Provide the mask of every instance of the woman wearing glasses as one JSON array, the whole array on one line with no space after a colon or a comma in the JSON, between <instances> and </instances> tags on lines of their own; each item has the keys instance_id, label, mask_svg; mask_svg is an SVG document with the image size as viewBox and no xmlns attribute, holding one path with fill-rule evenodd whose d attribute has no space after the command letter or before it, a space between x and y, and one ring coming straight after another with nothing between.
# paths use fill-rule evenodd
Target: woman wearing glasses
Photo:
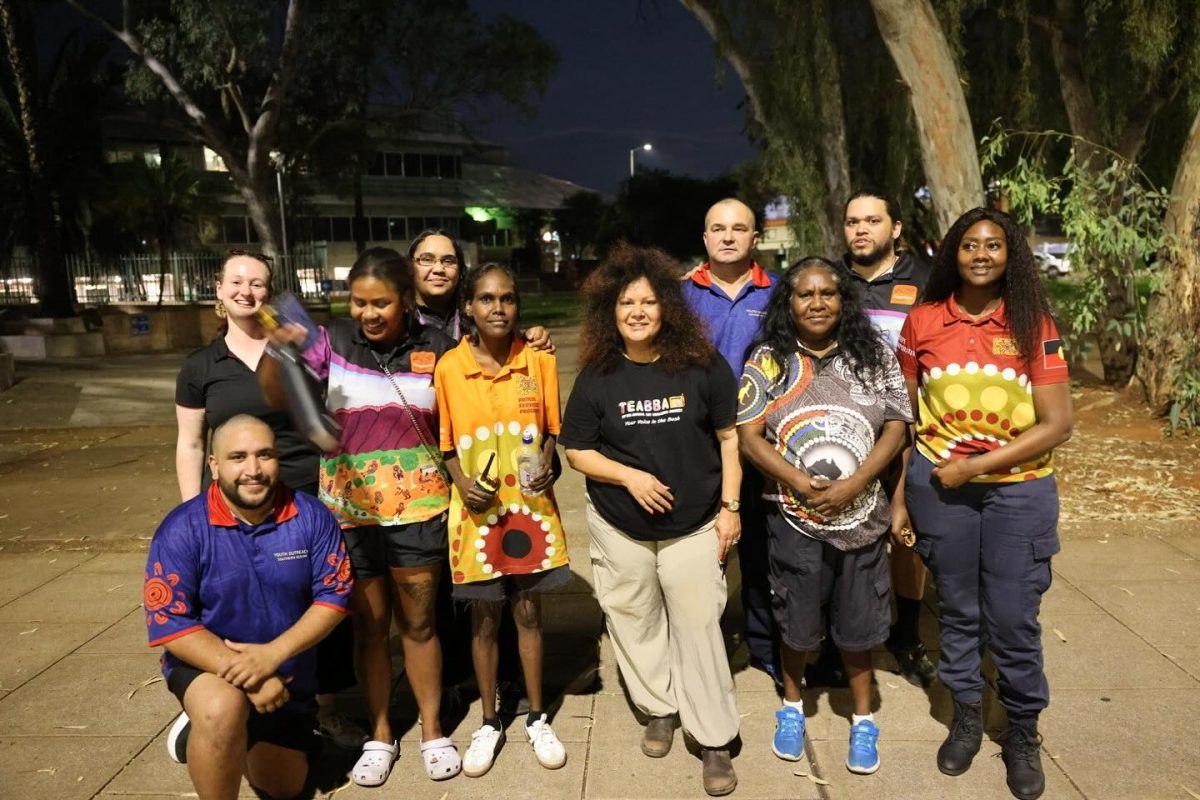
<instances>
[{"instance_id":1,"label":"woman wearing glasses","mask_svg":"<svg viewBox=\"0 0 1200 800\"><path fill-rule=\"evenodd\" d=\"M414 267L416 303L415 316L420 324L438 329L456 341L461 340L464 330L461 316L464 303L462 289L467 267L462 246L444 229L427 229L418 234L413 240L408 250L408 256ZM536 326L522 331L522 336L534 350L543 350L553 353L555 348L545 327Z\"/></svg>"},{"instance_id":2,"label":"woman wearing glasses","mask_svg":"<svg viewBox=\"0 0 1200 800\"><path fill-rule=\"evenodd\" d=\"M466 268L466 262L462 248L447 231L440 229L427 229L416 236L409 247L408 256L413 263L415 273L416 307L416 318L423 325L435 327L457 341L462 336L461 309L461 289Z\"/></svg>"}]
</instances>

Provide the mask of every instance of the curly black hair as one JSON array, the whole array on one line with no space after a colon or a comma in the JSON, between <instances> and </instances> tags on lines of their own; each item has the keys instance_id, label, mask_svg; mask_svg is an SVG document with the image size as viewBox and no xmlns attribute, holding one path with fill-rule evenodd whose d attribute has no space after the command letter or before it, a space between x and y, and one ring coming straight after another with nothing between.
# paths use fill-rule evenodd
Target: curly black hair
<instances>
[{"instance_id":1,"label":"curly black hair","mask_svg":"<svg viewBox=\"0 0 1200 800\"><path fill-rule=\"evenodd\" d=\"M661 249L634 246L622 241L613 248L606 259L588 277L582 286L584 311L579 358L579 368L594 364L605 374L621 364L625 347L615 321L618 300L627 286L643 278L648 282L657 300L661 315L661 327L654 344L661 364L668 372L677 373L694 366L707 368L716 350L706 337L703 323L692 311L684 298L680 283L681 265Z\"/></svg>"},{"instance_id":2,"label":"curly black hair","mask_svg":"<svg viewBox=\"0 0 1200 800\"><path fill-rule=\"evenodd\" d=\"M798 351L798 329L792 314L791 301L795 285L802 274L811 269L823 269L830 273L837 287L841 305L840 316L834 332L840 351L847 357L854 375L866 385L882 376L885 369L887 346L864 312L860 292L845 267L821 257L811 256L801 259L789 267L777 284L769 297L761 335L751 346L751 350L764 344L785 364L789 355ZM790 375L780 375L779 382L790 380Z\"/></svg>"},{"instance_id":3,"label":"curly black hair","mask_svg":"<svg viewBox=\"0 0 1200 800\"><path fill-rule=\"evenodd\" d=\"M1032 251L1021 229L1011 216L999 210L977 207L966 212L953 223L947 232L935 259L922 303L942 303L959 291L962 283L958 261L958 253L962 238L971 227L982 221L993 222L1005 232L1008 258L1000 289L1008 322L1023 359L1027 364L1038 351L1043 320L1053 315Z\"/></svg>"}]
</instances>

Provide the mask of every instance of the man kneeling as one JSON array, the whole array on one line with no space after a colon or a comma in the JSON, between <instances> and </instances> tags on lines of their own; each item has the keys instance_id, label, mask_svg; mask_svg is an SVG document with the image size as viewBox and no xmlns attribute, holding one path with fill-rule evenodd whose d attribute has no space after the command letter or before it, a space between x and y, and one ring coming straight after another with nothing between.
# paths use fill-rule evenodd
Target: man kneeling
<instances>
[{"instance_id":1,"label":"man kneeling","mask_svg":"<svg viewBox=\"0 0 1200 800\"><path fill-rule=\"evenodd\" d=\"M272 430L256 417L239 414L215 429L209 461L213 482L208 491L172 510L151 541L147 565L144 602L151 646L164 645L163 670L167 685L185 709L172 731L173 758L186 762L197 794L203 800L237 798L243 773L253 787L275 798L292 798L304 789L316 718L315 646L347 614L352 580L346 549L336 521L319 501L281 486Z\"/></svg>"}]
</instances>

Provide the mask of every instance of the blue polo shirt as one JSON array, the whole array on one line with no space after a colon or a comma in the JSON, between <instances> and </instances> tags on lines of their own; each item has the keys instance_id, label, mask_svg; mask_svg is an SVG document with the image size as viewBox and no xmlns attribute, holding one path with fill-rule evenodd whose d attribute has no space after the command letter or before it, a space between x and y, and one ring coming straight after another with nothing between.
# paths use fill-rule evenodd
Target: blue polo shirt
<instances>
[{"instance_id":1,"label":"blue polo shirt","mask_svg":"<svg viewBox=\"0 0 1200 800\"><path fill-rule=\"evenodd\" d=\"M314 603L348 613L352 582L349 557L338 525L324 505L313 497L280 486L272 516L252 527L234 517L220 494L219 486L214 482L206 492L176 507L161 524L150 545L145 576L144 601L150 646L158 646L202 629L231 641L266 644L294 625ZM316 675L315 651L311 649L282 663L278 673L294 678L288 686L291 699L283 708L310 713L315 709ZM161 661L164 677L182 662L166 650Z\"/></svg>"},{"instance_id":2,"label":"blue polo shirt","mask_svg":"<svg viewBox=\"0 0 1200 800\"><path fill-rule=\"evenodd\" d=\"M713 282L709 264L705 263L693 271L692 275L683 282L683 294L690 307L707 325L709 339L732 368L735 376L740 379L743 371L749 346L759 335L765 317L768 300L778 278L762 269L757 263L752 263L750 280L743 285L736 297L731 298Z\"/></svg>"}]
</instances>

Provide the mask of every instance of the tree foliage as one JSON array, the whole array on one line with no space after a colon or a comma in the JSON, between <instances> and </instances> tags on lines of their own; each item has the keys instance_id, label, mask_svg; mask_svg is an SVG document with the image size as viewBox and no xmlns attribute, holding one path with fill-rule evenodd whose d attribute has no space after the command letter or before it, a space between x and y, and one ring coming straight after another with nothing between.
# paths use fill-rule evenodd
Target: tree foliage
<instances>
[{"instance_id":1,"label":"tree foliage","mask_svg":"<svg viewBox=\"0 0 1200 800\"><path fill-rule=\"evenodd\" d=\"M1072 135L1053 131L1030 132L995 129L981 142L981 168L993 177L998 193L1010 202L1013 214L1024 224L1032 227L1035 217L1058 217L1071 248L1070 255L1072 291L1059 308L1066 324L1064 335L1074 358L1081 359L1097 335L1113 330L1136 344L1146 335L1148 295L1137 291L1139 282L1161 283L1151 264L1161 256L1166 257L1175 246L1162 225L1170 198L1168 191L1154 186L1136 164L1111 151ZM1118 317L1110 313L1109 294L1114 284L1126 295L1125 312ZM1052 157L1055 146L1067 145L1070 152L1063 163ZM998 165L1007 162L1009 166L998 171Z\"/></svg>"},{"instance_id":2,"label":"tree foliage","mask_svg":"<svg viewBox=\"0 0 1200 800\"><path fill-rule=\"evenodd\" d=\"M602 254L618 241L623 239L635 245L660 247L677 259L693 264L706 259L703 241L703 221L708 209L719 200L734 195L737 187L733 178L719 178L708 180L673 175L661 170L646 169L640 171L624 183L600 234L599 246Z\"/></svg>"},{"instance_id":3,"label":"tree foliage","mask_svg":"<svg viewBox=\"0 0 1200 800\"><path fill-rule=\"evenodd\" d=\"M372 99L397 103L410 112L416 128L420 116L496 101L528 109L544 91L557 64L557 52L531 27L505 15L485 26L463 0L357 0L302 3L298 0L225 0L216 4L199 0L124 0L121 21L106 19L81 0L67 2L106 29L136 56L126 81L130 94L144 101L168 98L189 117L197 137L224 160L266 250L278 250L280 223L274 203L273 151L282 154L284 168L324 156L326 165L339 157L354 168L352 155L359 150Z\"/></svg>"}]
</instances>

